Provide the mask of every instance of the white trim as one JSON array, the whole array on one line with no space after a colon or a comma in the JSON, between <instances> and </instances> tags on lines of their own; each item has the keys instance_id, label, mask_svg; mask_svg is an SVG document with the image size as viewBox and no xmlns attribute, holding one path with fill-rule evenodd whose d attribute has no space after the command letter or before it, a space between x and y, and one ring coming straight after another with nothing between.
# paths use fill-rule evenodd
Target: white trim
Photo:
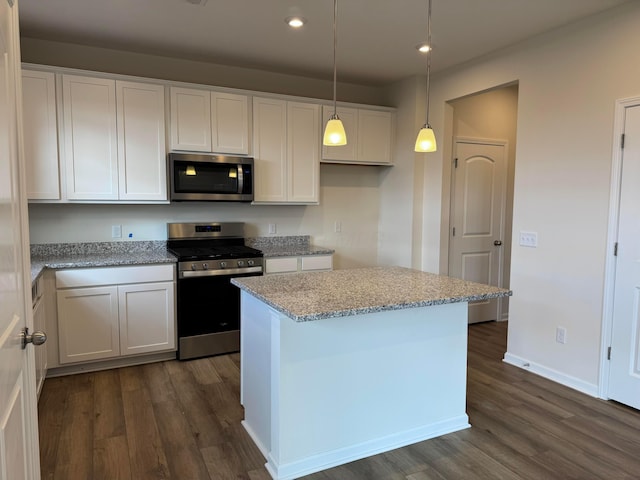
<instances>
[{"instance_id":1,"label":"white trim","mask_svg":"<svg viewBox=\"0 0 640 480\"><path fill-rule=\"evenodd\" d=\"M586 382L577 378L539 364L518 356L506 352L502 361L509 364L523 369L535 374L593 397L598 397L598 385Z\"/></svg>"},{"instance_id":2,"label":"white trim","mask_svg":"<svg viewBox=\"0 0 640 480\"><path fill-rule=\"evenodd\" d=\"M622 135L626 129L624 124L626 108L640 105L640 97L629 98L616 100L613 134L610 198L605 267L601 337L600 363L598 397L604 399L608 399L609 363L607 356L608 348L611 344L613 323L613 299L615 290L616 258L613 254L615 244L618 239L618 229L620 194L620 189L622 177L622 162L623 154L621 142Z\"/></svg>"},{"instance_id":3,"label":"white trim","mask_svg":"<svg viewBox=\"0 0 640 480\"><path fill-rule=\"evenodd\" d=\"M271 455L267 455L268 463L264 466L275 480L291 480L340 465L374 455L464 429L471 428L466 414L422 427L409 430L381 438L342 448L326 453L322 453L302 460L278 465ZM251 433L243 421L246 429ZM260 444L256 443L261 451Z\"/></svg>"}]
</instances>

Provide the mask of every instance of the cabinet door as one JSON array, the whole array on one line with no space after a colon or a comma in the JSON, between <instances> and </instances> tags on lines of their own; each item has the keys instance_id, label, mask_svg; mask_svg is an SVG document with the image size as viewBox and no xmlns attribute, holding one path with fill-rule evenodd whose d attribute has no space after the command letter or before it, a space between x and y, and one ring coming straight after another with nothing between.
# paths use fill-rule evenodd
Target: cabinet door
<instances>
[{"instance_id":1,"label":"cabinet door","mask_svg":"<svg viewBox=\"0 0 640 480\"><path fill-rule=\"evenodd\" d=\"M57 130L57 120L55 90L55 78L54 73L23 70L22 75L24 139L24 156L26 164L27 199L50 200L60 200L60 187Z\"/></svg>"},{"instance_id":2,"label":"cabinet door","mask_svg":"<svg viewBox=\"0 0 640 480\"><path fill-rule=\"evenodd\" d=\"M392 150L393 134L394 124L392 112L359 109L358 114L358 160L363 163L386 164L392 163Z\"/></svg>"},{"instance_id":3,"label":"cabinet door","mask_svg":"<svg viewBox=\"0 0 640 480\"><path fill-rule=\"evenodd\" d=\"M118 296L117 286L109 287L96 287L62 290L57 290L59 350L61 364L117 357L120 353L119 343Z\"/></svg>"},{"instance_id":4,"label":"cabinet door","mask_svg":"<svg viewBox=\"0 0 640 480\"><path fill-rule=\"evenodd\" d=\"M211 92L211 125L212 151L222 153L245 154L249 154L248 96L240 95L215 92Z\"/></svg>"},{"instance_id":5,"label":"cabinet door","mask_svg":"<svg viewBox=\"0 0 640 480\"><path fill-rule=\"evenodd\" d=\"M347 162L353 162L357 160L357 155L358 151L357 147L358 143L358 110L354 108L337 107L337 113L344 126L347 139L347 144L343 146L323 146L322 153L323 160L329 160ZM323 132L327 122L334 111L333 106L323 106L323 121L322 130Z\"/></svg>"},{"instance_id":6,"label":"cabinet door","mask_svg":"<svg viewBox=\"0 0 640 480\"><path fill-rule=\"evenodd\" d=\"M47 369L47 343L35 347L35 363L36 383L37 393L39 397L46 375ZM44 331L46 334L46 318L44 297L40 297L33 308L33 331Z\"/></svg>"},{"instance_id":7,"label":"cabinet door","mask_svg":"<svg viewBox=\"0 0 640 480\"><path fill-rule=\"evenodd\" d=\"M254 163L255 167L254 184L255 188L254 197L254 202L284 202L287 198L286 169L287 147L287 137L286 133L287 125L286 117L287 111L286 102L281 100L254 97L253 104Z\"/></svg>"},{"instance_id":8,"label":"cabinet door","mask_svg":"<svg viewBox=\"0 0 640 480\"><path fill-rule=\"evenodd\" d=\"M116 120L115 80L67 75L63 75L64 149L64 161L65 165L67 198L71 200L113 200L118 198L117 143Z\"/></svg>"},{"instance_id":9,"label":"cabinet door","mask_svg":"<svg viewBox=\"0 0 640 480\"><path fill-rule=\"evenodd\" d=\"M265 258L265 274L287 273L298 272L298 265L299 261L298 257L277 257L273 258Z\"/></svg>"},{"instance_id":10,"label":"cabinet door","mask_svg":"<svg viewBox=\"0 0 640 480\"><path fill-rule=\"evenodd\" d=\"M305 256L301 257L301 271L307 271L332 270L333 266L332 260L334 256L330 255L315 255L311 256Z\"/></svg>"},{"instance_id":11,"label":"cabinet door","mask_svg":"<svg viewBox=\"0 0 640 480\"><path fill-rule=\"evenodd\" d=\"M287 186L288 190L287 201L291 203L319 203L319 167L320 145L320 105L295 102L287 102Z\"/></svg>"},{"instance_id":12,"label":"cabinet door","mask_svg":"<svg viewBox=\"0 0 640 480\"><path fill-rule=\"evenodd\" d=\"M119 198L123 200L137 200L158 201L167 200L164 94L164 86L132 82L116 81L118 146Z\"/></svg>"},{"instance_id":13,"label":"cabinet door","mask_svg":"<svg viewBox=\"0 0 640 480\"><path fill-rule=\"evenodd\" d=\"M175 331L174 282L163 282L163 283L118 285L121 355L128 355L170 350L176 349Z\"/></svg>"},{"instance_id":14,"label":"cabinet door","mask_svg":"<svg viewBox=\"0 0 640 480\"><path fill-rule=\"evenodd\" d=\"M205 90L190 89L175 87L170 88L170 102L171 150L178 150L211 152L212 145L211 134L211 105L210 92Z\"/></svg>"}]
</instances>

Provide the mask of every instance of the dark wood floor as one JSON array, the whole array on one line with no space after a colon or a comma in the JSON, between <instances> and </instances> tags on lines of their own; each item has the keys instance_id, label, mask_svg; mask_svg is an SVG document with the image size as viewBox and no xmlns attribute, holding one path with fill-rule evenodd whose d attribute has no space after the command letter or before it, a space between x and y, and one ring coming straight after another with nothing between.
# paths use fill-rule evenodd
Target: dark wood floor
<instances>
[{"instance_id":1,"label":"dark wood floor","mask_svg":"<svg viewBox=\"0 0 640 480\"><path fill-rule=\"evenodd\" d=\"M149 479L210 480L240 479L265 480L270 478L263 466L265 461L239 423L244 416L239 403L239 355L228 355L186 362L173 361L46 380L39 405L42 478L66 480L145 480ZM474 324L469 329L468 412L472 428L399 449L308 476L304 480L552 479L640 479L640 413L615 403L597 400L501 362L506 346L506 323Z\"/></svg>"}]
</instances>

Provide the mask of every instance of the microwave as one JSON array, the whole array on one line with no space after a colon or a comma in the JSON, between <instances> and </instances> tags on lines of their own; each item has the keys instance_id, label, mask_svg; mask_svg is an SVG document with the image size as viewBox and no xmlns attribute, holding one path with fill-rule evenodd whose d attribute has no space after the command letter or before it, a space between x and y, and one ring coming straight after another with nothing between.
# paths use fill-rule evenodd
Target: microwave
<instances>
[{"instance_id":1,"label":"microwave","mask_svg":"<svg viewBox=\"0 0 640 480\"><path fill-rule=\"evenodd\" d=\"M170 180L170 201L210 201L249 202L253 200L254 183L253 179L254 163L253 158L245 157L179 152L171 152L168 157L168 169Z\"/></svg>"}]
</instances>

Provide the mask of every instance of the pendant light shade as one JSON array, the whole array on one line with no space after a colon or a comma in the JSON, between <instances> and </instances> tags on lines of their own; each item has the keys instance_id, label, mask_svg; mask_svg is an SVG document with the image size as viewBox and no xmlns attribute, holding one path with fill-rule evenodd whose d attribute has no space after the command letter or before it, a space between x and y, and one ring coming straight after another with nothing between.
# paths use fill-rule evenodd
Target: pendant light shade
<instances>
[{"instance_id":1,"label":"pendant light shade","mask_svg":"<svg viewBox=\"0 0 640 480\"><path fill-rule=\"evenodd\" d=\"M341 146L347 144L346 133L342 122L337 115L332 115L328 121L324 133L323 144L327 146Z\"/></svg>"},{"instance_id":2,"label":"pendant light shade","mask_svg":"<svg viewBox=\"0 0 640 480\"><path fill-rule=\"evenodd\" d=\"M437 149L437 147L434 133L430 125L426 124L420 129L415 145L415 152L435 152Z\"/></svg>"},{"instance_id":3,"label":"pendant light shade","mask_svg":"<svg viewBox=\"0 0 640 480\"><path fill-rule=\"evenodd\" d=\"M337 114L336 92L337 78L336 60L337 42L337 0L334 0L333 27L334 40L333 53L333 101L334 111L326 125L323 140L323 144L326 146L339 146L346 145L347 143L346 133L343 125Z\"/></svg>"},{"instance_id":4,"label":"pendant light shade","mask_svg":"<svg viewBox=\"0 0 640 480\"><path fill-rule=\"evenodd\" d=\"M414 150L417 152L435 152L437 148L434 132L429 123L430 91L430 76L432 47L431 40L431 8L432 0L428 0L427 27L427 43L428 49L426 50L427 60L426 91L426 120L424 125L420 130L417 137Z\"/></svg>"}]
</instances>

